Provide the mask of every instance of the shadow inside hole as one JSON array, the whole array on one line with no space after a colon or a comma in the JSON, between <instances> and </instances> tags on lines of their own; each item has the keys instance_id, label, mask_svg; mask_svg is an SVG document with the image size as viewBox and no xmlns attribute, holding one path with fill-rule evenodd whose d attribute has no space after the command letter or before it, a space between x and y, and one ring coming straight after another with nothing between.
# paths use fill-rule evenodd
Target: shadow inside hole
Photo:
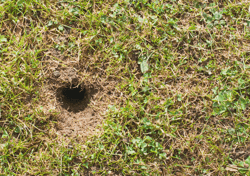
<instances>
[{"instance_id":1,"label":"shadow inside hole","mask_svg":"<svg viewBox=\"0 0 250 176\"><path fill-rule=\"evenodd\" d=\"M90 101L91 97L93 97L94 94L97 93L97 90L93 89L86 89L81 86L76 87L74 84L71 88L70 86L58 88L57 91L56 96L62 108L66 109L67 111L76 113L84 110L88 105Z\"/></svg>"}]
</instances>

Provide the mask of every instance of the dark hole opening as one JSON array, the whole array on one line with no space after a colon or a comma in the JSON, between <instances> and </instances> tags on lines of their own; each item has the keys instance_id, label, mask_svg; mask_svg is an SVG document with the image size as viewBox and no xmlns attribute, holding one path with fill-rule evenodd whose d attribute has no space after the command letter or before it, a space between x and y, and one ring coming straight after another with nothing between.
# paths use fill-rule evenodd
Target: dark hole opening
<instances>
[{"instance_id":1,"label":"dark hole opening","mask_svg":"<svg viewBox=\"0 0 250 176\"><path fill-rule=\"evenodd\" d=\"M88 95L88 91L84 88L82 88L82 86L73 85L71 86L67 85L69 86L58 88L57 91L56 96L62 107L70 112L74 112L74 113L82 111L88 106L90 97Z\"/></svg>"},{"instance_id":2,"label":"dark hole opening","mask_svg":"<svg viewBox=\"0 0 250 176\"><path fill-rule=\"evenodd\" d=\"M85 93L86 95L86 89L81 89L80 85L79 87L73 88L75 87L69 88L63 88L62 91L62 95L64 100L62 101L65 101L69 103L74 103L72 104L80 102L86 97Z\"/></svg>"}]
</instances>

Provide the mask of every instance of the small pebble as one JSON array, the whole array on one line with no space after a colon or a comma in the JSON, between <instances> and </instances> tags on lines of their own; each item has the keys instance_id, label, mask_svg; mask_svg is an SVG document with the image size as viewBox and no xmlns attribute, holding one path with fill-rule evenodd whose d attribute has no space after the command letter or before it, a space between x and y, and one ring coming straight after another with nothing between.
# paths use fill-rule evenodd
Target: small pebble
<instances>
[{"instance_id":1,"label":"small pebble","mask_svg":"<svg viewBox=\"0 0 250 176\"><path fill-rule=\"evenodd\" d=\"M58 71L54 71L53 74L53 76L57 78L60 77L60 72Z\"/></svg>"}]
</instances>

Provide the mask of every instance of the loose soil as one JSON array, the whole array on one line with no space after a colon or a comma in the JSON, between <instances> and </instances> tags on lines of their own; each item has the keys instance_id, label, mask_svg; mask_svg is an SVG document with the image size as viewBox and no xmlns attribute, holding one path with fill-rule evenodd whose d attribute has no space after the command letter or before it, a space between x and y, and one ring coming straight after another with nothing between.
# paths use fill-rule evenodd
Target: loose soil
<instances>
[{"instance_id":1,"label":"loose soil","mask_svg":"<svg viewBox=\"0 0 250 176\"><path fill-rule=\"evenodd\" d=\"M66 58L60 55L59 52L53 51L55 52L50 52L54 57L61 58L61 62L55 63L51 63L48 56L47 59L48 67L45 67L44 72L48 79L45 83L44 90L44 99L43 106L47 109L48 115L51 110L59 114L56 115L52 114L51 115L56 122L52 131L53 136L67 141L71 138L74 138L78 140L83 140L97 132L96 127L102 123L103 117L103 113L107 107L107 103L105 103L105 97L107 90L103 89L103 85L97 81L95 81L90 75L90 79L83 78L84 75L80 75L79 73L83 73L81 64L77 61L73 65L71 61L74 61L74 58ZM86 74L92 74L90 72Z\"/></svg>"},{"instance_id":2,"label":"loose soil","mask_svg":"<svg viewBox=\"0 0 250 176\"><path fill-rule=\"evenodd\" d=\"M56 92L56 96L58 107L61 113L58 117L58 123L56 124L56 128L59 134L63 136L69 137L86 136L88 132L93 132L98 122L101 122L101 118L99 114L92 109L92 108L88 106L96 93L99 91L93 88L87 88L89 89L84 88L80 85L76 87L73 85L69 85L65 87L58 88Z\"/></svg>"}]
</instances>

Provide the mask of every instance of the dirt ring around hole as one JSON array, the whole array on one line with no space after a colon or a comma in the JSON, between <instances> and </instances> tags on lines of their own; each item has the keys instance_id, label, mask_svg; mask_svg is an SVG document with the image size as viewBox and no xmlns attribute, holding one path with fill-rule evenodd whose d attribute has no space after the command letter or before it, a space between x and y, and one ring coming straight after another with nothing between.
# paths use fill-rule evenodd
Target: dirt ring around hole
<instances>
[{"instance_id":1,"label":"dirt ring around hole","mask_svg":"<svg viewBox=\"0 0 250 176\"><path fill-rule=\"evenodd\" d=\"M95 83L91 83L88 81L84 82L80 81L80 77L75 70L71 68L72 69L63 69L52 72L49 80L47 84L47 88L44 90L45 96L48 102L46 102L48 107L54 107L55 111L60 113L55 116L54 118L56 122L54 126L53 130L59 138L76 138L81 138L81 140L95 133L96 126L102 123L103 118L97 110L93 108L93 104L99 104L100 100L97 98L100 96L101 92L100 86Z\"/></svg>"}]
</instances>

